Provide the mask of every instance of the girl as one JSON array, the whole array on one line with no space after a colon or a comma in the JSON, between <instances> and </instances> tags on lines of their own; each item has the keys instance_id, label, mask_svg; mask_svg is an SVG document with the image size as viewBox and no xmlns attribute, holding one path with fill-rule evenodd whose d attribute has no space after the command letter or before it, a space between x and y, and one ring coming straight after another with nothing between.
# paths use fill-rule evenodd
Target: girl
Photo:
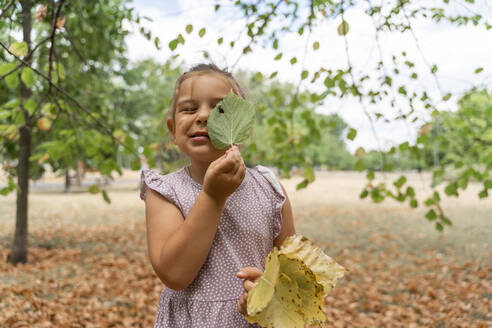
<instances>
[{"instance_id":1,"label":"girl","mask_svg":"<svg viewBox=\"0 0 492 328\"><path fill-rule=\"evenodd\" d=\"M276 180L272 172L260 165L254 169L246 168L237 146L233 146L227 150L216 149L211 143L207 133L207 120L211 110L231 91L244 98L244 93L231 74L213 65L200 64L184 74L177 81L171 107L171 114L167 121L167 126L175 144L189 158L191 165L164 176L150 170L142 170L142 187L140 197L145 200L148 250L151 263L157 275L165 285L160 298L155 327L201 327L254 327L245 320L247 294L262 274L266 256L274 246L280 246L284 239L295 233L291 206L283 188Z\"/></svg>"}]
</instances>

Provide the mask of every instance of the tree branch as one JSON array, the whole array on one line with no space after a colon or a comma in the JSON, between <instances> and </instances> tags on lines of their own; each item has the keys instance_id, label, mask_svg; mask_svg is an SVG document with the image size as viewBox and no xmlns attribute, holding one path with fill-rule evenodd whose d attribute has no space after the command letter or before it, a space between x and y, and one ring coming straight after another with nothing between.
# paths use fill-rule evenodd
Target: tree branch
<instances>
[{"instance_id":1,"label":"tree branch","mask_svg":"<svg viewBox=\"0 0 492 328\"><path fill-rule=\"evenodd\" d=\"M15 0L12 0L1 10L0 15L0 19L3 16L10 7L10 6L14 4Z\"/></svg>"},{"instance_id":2,"label":"tree branch","mask_svg":"<svg viewBox=\"0 0 492 328\"><path fill-rule=\"evenodd\" d=\"M375 128L373 120L368 111L362 100L362 95L358 89L355 84L355 80L354 76L352 72L352 67L349 50L347 37L345 32L343 35L345 46L345 50L347 58L347 62L349 74L352 80L352 88L356 88L358 98L365 116L368 118L374 138L376 139L377 146L379 151L381 155L382 167L383 174L385 170L385 157L381 147L381 144ZM343 5L344 1L342 0L341 5L341 12L342 22L344 22L344 9Z\"/></svg>"},{"instance_id":3,"label":"tree branch","mask_svg":"<svg viewBox=\"0 0 492 328\"><path fill-rule=\"evenodd\" d=\"M258 32L262 31L266 26L271 15L273 15L278 7L283 1L284 0L278 0L277 2L272 9L265 17L262 25L259 27ZM238 64L244 53L243 51L232 66L231 68L232 72L237 64ZM246 47L245 48L245 49L249 47L254 43L255 39L255 37L259 35L257 34L251 37L250 41Z\"/></svg>"},{"instance_id":4,"label":"tree branch","mask_svg":"<svg viewBox=\"0 0 492 328\"><path fill-rule=\"evenodd\" d=\"M55 40L56 30L57 28L56 23L61 11L61 9L65 0L61 0L59 3L58 7L55 15L55 10L54 8L55 4L54 0L52 0L52 30L50 38L51 40L51 45L49 55L49 64L48 77L51 81L51 77L53 65L53 56L55 45ZM50 84L48 92L51 92L51 84Z\"/></svg>"},{"instance_id":5,"label":"tree branch","mask_svg":"<svg viewBox=\"0 0 492 328\"><path fill-rule=\"evenodd\" d=\"M23 59L27 61L29 59L37 48L51 38L49 36L38 43ZM23 66L25 65L21 63L14 68L8 72L3 75L0 76L0 80L4 79L4 78L17 70Z\"/></svg>"},{"instance_id":6,"label":"tree branch","mask_svg":"<svg viewBox=\"0 0 492 328\"><path fill-rule=\"evenodd\" d=\"M77 55L84 64L86 61L86 59L84 57L75 45L75 44L72 37L67 25L65 25L65 29L67 37L70 43L72 48Z\"/></svg>"},{"instance_id":7,"label":"tree branch","mask_svg":"<svg viewBox=\"0 0 492 328\"><path fill-rule=\"evenodd\" d=\"M98 120L86 107L81 104L68 93L63 89L56 84L49 78L38 70L34 68L28 63L21 58L12 53L1 41L0 46L22 63L25 66L30 68L34 72L43 78L52 86L71 101L79 108L83 111L99 125L98 131L103 134L105 133L111 137L115 142L130 150L130 151L136 155L139 155L123 143L113 136L113 132L107 127Z\"/></svg>"}]
</instances>

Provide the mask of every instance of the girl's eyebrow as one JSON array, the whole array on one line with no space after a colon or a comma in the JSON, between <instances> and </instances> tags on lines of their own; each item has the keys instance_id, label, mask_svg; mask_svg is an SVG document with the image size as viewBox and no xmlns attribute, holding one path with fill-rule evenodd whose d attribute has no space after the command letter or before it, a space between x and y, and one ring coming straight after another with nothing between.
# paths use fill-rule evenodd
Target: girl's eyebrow
<instances>
[{"instance_id":1,"label":"girl's eyebrow","mask_svg":"<svg viewBox=\"0 0 492 328\"><path fill-rule=\"evenodd\" d=\"M179 101L177 104L177 106L181 106L187 104L195 104L195 101L192 99L186 99Z\"/></svg>"},{"instance_id":2,"label":"girl's eyebrow","mask_svg":"<svg viewBox=\"0 0 492 328\"><path fill-rule=\"evenodd\" d=\"M193 99L184 99L179 101L178 102L176 106L178 106L177 107L188 104L196 104L196 101ZM221 101L226 97L214 97L216 98L211 98L210 101L212 103L216 103Z\"/></svg>"}]
</instances>

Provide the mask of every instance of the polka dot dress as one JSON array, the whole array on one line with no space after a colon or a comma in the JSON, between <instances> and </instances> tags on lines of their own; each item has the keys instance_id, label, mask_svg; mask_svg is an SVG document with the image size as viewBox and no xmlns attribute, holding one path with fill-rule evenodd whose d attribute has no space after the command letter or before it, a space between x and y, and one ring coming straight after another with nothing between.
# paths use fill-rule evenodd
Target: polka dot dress
<instances>
[{"instance_id":1,"label":"polka dot dress","mask_svg":"<svg viewBox=\"0 0 492 328\"><path fill-rule=\"evenodd\" d=\"M285 197L272 180L272 173L266 174L265 167L248 168L243 182L227 200L214 240L206 260L194 281L186 289L178 291L163 286L154 327L160 328L167 327L211 328L230 327L259 327L249 324L237 310L237 301L243 290L242 280L235 277L242 267L251 266L264 270L265 258L273 247L273 242L280 232L281 224L281 210ZM163 176L151 170L143 170L140 198L145 200L147 188L150 188L158 192L180 209L184 217L188 215L202 187L187 174L183 168L175 172Z\"/></svg>"}]
</instances>

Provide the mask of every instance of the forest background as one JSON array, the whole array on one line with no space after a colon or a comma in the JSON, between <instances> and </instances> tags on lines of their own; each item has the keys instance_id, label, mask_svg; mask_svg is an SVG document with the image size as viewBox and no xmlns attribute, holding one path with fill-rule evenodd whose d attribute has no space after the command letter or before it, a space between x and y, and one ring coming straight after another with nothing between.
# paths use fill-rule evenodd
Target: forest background
<instances>
[{"instance_id":1,"label":"forest background","mask_svg":"<svg viewBox=\"0 0 492 328\"><path fill-rule=\"evenodd\" d=\"M247 91L249 100L257 105L257 120L252 138L241 151L249 167L259 163L274 167L293 195L302 195L303 189L320 192L318 183L342 182L338 189L321 190L330 196L345 185L353 202L329 196L322 203L315 203L311 219L298 222L300 229L328 247L338 240L336 253L345 264L355 263L353 279L360 281L378 281L376 290L354 302L354 293L361 292L355 284L340 292L339 312L328 312L332 321L344 326L346 318L390 324L402 319L418 325L469 322L488 323L491 317L482 309L490 303L490 263L486 260L486 238L469 239L462 237L470 226L477 237L490 230L491 209L486 204L492 184L492 106L490 62L479 57L490 50L481 38L490 35L492 11L487 1L358 1L205 1L198 7L191 1L179 1L179 6L163 5L166 15L153 14L147 1L31 1L1 0L0 5L0 157L3 166L0 193L6 196L2 202L2 254L8 263L2 265L1 289L11 295L0 302L2 313L10 323L35 321L88 323L92 319L85 315L60 316L59 311L75 299L93 303L102 317L123 305L137 311L153 301L125 294L129 299L106 300L94 291L100 283L106 289L117 268L117 261L98 259L112 268L90 283L81 295L70 280L75 272L66 267L72 245L77 257L107 245L96 242L106 233L105 227L88 220L83 210L56 223L46 220L47 206L53 202L71 204L70 191L98 194L109 206L94 216L108 218L119 202L112 197L119 177L148 165L165 174L186 163L168 137L164 122L176 78L193 63L213 61L230 67ZM464 248L464 253L454 254L435 241L409 251L409 247L384 259L395 275L421 262L429 265L425 291L415 286L414 276L402 286L381 286L385 271L378 271L381 259L363 260L374 241L380 249L388 249L390 242L437 236L448 227L457 242L442 245ZM467 43L469 58L457 57L459 45L447 43L450 61L434 58L421 47L426 34L418 35L418 26L441 28L478 35L475 43ZM344 235L366 225L385 227L380 232L361 229L353 237L365 232L371 237L354 256L347 252L359 242L341 235L329 235L327 223L337 226L342 218ZM59 175L65 183L56 180L64 194L30 195L30 188L42 185L47 173ZM339 208L351 206L363 212L368 202L358 198L371 200L381 208L364 219L356 215L340 215ZM460 277L466 281L450 294L434 283L441 274L451 279ZM145 289L156 291L155 277L121 261L120 266L145 278ZM394 209L416 209L403 220L411 220L408 231L395 222ZM41 270L43 286L23 285L31 273ZM363 23L371 26L370 47L358 39ZM448 304L435 319L423 309L441 302ZM134 324L140 316L134 313L124 321L115 318L101 324ZM430 268L440 254L453 254L451 262ZM130 218L138 240L143 236L137 213ZM377 273L368 278L358 264L373 266ZM460 70L450 79L444 72L451 62ZM399 253L415 257L414 264L401 263ZM92 270L84 261L74 266L78 273ZM413 315L405 317L404 304L411 299ZM73 233L79 228L88 229L88 240ZM298 213L309 206L293 197ZM209 22L215 20L229 27L225 33ZM127 249L108 253L110 258L132 252ZM459 89L449 85L449 79L464 81ZM129 55L138 51L154 55L149 58ZM254 63L265 61L268 69L258 70ZM80 179L83 171L89 176L93 171L97 179ZM136 255L141 264L144 249L137 247ZM51 301L54 296L64 294L62 302ZM109 238L115 244L123 237L116 235ZM360 60L360 54L366 52L371 60ZM28 262L29 244L32 248L32 264ZM449 204L464 204L458 211ZM425 258L417 250L432 252ZM26 280L11 279L23 273ZM385 217L385 222L375 222L375 217ZM61 271L60 275L51 276L52 269ZM144 319L152 317L150 305ZM29 212L34 218L29 231ZM327 235L315 235L319 228Z\"/></svg>"}]
</instances>

